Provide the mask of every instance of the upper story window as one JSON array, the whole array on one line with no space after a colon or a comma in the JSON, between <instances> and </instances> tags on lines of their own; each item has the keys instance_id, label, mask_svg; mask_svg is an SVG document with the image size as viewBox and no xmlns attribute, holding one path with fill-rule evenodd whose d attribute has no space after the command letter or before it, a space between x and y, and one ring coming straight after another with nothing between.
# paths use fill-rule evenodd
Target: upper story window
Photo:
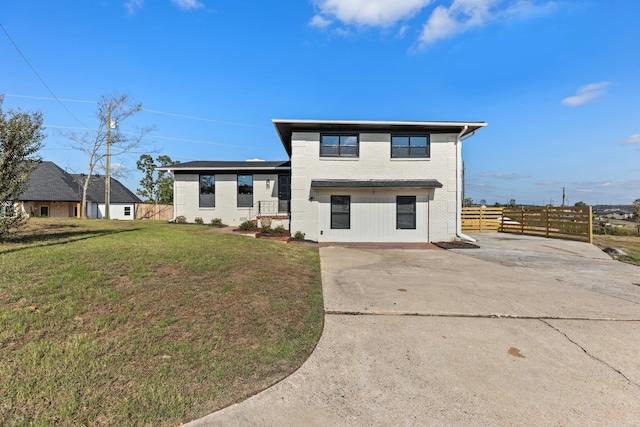
<instances>
[{"instance_id":1,"label":"upper story window","mask_svg":"<svg viewBox=\"0 0 640 427\"><path fill-rule=\"evenodd\" d=\"M358 157L359 153L359 138L357 134L343 135L322 134L320 142L320 157Z\"/></svg>"},{"instance_id":2,"label":"upper story window","mask_svg":"<svg viewBox=\"0 0 640 427\"><path fill-rule=\"evenodd\" d=\"M238 207L253 207L253 175L238 175L237 178L238 187L237 204Z\"/></svg>"},{"instance_id":3,"label":"upper story window","mask_svg":"<svg viewBox=\"0 0 640 427\"><path fill-rule=\"evenodd\" d=\"M199 179L200 183L199 207L215 207L215 175L200 175Z\"/></svg>"},{"instance_id":4,"label":"upper story window","mask_svg":"<svg viewBox=\"0 0 640 427\"><path fill-rule=\"evenodd\" d=\"M430 157L430 140L429 135L392 135L391 140L391 158L426 158Z\"/></svg>"}]
</instances>

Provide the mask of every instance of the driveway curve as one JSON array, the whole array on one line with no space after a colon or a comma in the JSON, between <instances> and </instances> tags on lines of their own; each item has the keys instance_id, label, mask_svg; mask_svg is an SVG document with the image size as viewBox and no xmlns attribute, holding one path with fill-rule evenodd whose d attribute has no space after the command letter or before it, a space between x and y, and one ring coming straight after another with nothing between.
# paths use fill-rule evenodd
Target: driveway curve
<instances>
[{"instance_id":1,"label":"driveway curve","mask_svg":"<svg viewBox=\"0 0 640 427\"><path fill-rule=\"evenodd\" d=\"M640 417L640 289L640 268L610 260L592 245L573 242L569 245L548 239L496 240L504 235L478 236L480 249L448 251L438 250L369 249L334 247L320 248L326 324L321 338L311 357L291 376L251 398L194 421L186 426L257 426L518 425L636 425Z\"/></svg>"}]
</instances>

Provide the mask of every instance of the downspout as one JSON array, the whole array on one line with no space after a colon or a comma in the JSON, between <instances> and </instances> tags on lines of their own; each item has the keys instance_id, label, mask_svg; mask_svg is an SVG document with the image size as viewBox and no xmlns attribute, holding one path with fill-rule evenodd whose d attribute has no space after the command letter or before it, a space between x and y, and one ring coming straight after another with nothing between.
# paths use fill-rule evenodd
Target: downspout
<instances>
[{"instance_id":1,"label":"downspout","mask_svg":"<svg viewBox=\"0 0 640 427\"><path fill-rule=\"evenodd\" d=\"M462 168L462 159L461 155L462 135L468 130L468 126L466 124L456 137L456 236L461 239L473 242L477 240L462 233L461 228L462 192L462 176L461 172Z\"/></svg>"}]
</instances>

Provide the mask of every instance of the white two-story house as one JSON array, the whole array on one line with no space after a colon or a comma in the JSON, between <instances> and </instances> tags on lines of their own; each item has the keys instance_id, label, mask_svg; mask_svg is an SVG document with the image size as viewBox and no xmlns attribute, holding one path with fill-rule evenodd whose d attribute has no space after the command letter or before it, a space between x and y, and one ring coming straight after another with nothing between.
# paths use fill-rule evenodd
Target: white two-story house
<instances>
[{"instance_id":1,"label":"white two-story house","mask_svg":"<svg viewBox=\"0 0 640 427\"><path fill-rule=\"evenodd\" d=\"M452 240L464 237L460 230L460 214L462 203L462 173L461 142L487 124L483 122L438 122L283 120L272 120L290 161L274 162L191 162L159 168L172 172L175 178L175 214L185 216L189 222L200 216L206 222L218 217L231 226L263 217L273 218L272 226L282 224L293 232L302 231L309 240L324 242L423 242Z\"/></svg>"}]
</instances>

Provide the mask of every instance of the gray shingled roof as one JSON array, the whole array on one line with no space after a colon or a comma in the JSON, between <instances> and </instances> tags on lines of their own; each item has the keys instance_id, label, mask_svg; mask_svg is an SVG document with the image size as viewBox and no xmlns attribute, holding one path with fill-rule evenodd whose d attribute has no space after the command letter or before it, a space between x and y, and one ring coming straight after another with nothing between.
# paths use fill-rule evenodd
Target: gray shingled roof
<instances>
[{"instance_id":1,"label":"gray shingled roof","mask_svg":"<svg viewBox=\"0 0 640 427\"><path fill-rule=\"evenodd\" d=\"M110 203L142 203L141 199L132 192L117 180L111 177L110 182ZM88 201L100 203L104 203L105 197L105 181L104 176L94 177L88 189L87 197ZM71 175L77 179L78 175Z\"/></svg>"},{"instance_id":2,"label":"gray shingled roof","mask_svg":"<svg viewBox=\"0 0 640 427\"><path fill-rule=\"evenodd\" d=\"M19 201L45 201L78 202L82 200L80 183L82 175L68 173L51 161L42 161L32 173L26 191L20 196ZM141 203L140 199L117 180L111 177L111 195L110 202L115 203ZM87 200L91 202L104 203L104 177L94 176L88 190Z\"/></svg>"},{"instance_id":3,"label":"gray shingled roof","mask_svg":"<svg viewBox=\"0 0 640 427\"><path fill-rule=\"evenodd\" d=\"M260 170L267 169L271 170L276 169L290 169L291 165L289 161L193 161L157 168L160 170L170 170L179 172L189 170L191 171L196 170Z\"/></svg>"}]
</instances>

